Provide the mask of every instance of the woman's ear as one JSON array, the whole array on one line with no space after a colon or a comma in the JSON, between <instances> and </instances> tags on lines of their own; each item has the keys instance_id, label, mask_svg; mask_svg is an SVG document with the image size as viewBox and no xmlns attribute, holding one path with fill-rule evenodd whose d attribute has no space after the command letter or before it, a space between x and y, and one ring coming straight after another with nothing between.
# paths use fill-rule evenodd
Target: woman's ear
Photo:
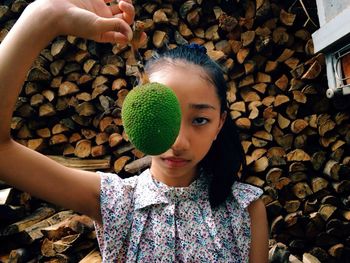
<instances>
[{"instance_id":1,"label":"woman's ear","mask_svg":"<svg viewBox=\"0 0 350 263\"><path fill-rule=\"evenodd\" d=\"M221 113L220 118L220 120L217 132L215 136L214 140L216 140L217 136L218 135L220 131L223 126L223 124L224 124L227 117L227 111L223 111L225 112Z\"/></svg>"}]
</instances>

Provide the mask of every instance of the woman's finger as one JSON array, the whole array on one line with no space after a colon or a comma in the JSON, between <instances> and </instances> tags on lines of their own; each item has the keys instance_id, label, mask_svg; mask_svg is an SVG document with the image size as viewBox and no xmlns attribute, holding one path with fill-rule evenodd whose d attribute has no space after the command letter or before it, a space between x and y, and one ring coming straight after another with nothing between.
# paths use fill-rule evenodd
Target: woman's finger
<instances>
[{"instance_id":1,"label":"woman's finger","mask_svg":"<svg viewBox=\"0 0 350 263\"><path fill-rule=\"evenodd\" d=\"M129 42L128 38L124 35L118 32L105 32L107 33L103 33L99 39L96 39L96 41L104 43L113 43L113 44L117 43L121 44L125 44Z\"/></svg>"},{"instance_id":2,"label":"woman's finger","mask_svg":"<svg viewBox=\"0 0 350 263\"><path fill-rule=\"evenodd\" d=\"M124 0L120 2L119 3L119 8L122 12L123 15L123 19L130 25L134 22L135 13L134 6L130 3L129 3Z\"/></svg>"},{"instance_id":3,"label":"woman's finger","mask_svg":"<svg viewBox=\"0 0 350 263\"><path fill-rule=\"evenodd\" d=\"M114 4L109 7L111 11L111 13L114 15L119 14L123 11L121 11L118 4Z\"/></svg>"},{"instance_id":4,"label":"woman's finger","mask_svg":"<svg viewBox=\"0 0 350 263\"><path fill-rule=\"evenodd\" d=\"M106 33L109 32L118 32L125 36L127 40L131 40L133 35L132 31L130 27L123 19L117 18L105 18L99 17L97 23L97 29L100 33L101 35Z\"/></svg>"},{"instance_id":5,"label":"woman's finger","mask_svg":"<svg viewBox=\"0 0 350 263\"><path fill-rule=\"evenodd\" d=\"M132 0L119 0L121 1L117 1L120 2L122 1L132 4Z\"/></svg>"}]
</instances>

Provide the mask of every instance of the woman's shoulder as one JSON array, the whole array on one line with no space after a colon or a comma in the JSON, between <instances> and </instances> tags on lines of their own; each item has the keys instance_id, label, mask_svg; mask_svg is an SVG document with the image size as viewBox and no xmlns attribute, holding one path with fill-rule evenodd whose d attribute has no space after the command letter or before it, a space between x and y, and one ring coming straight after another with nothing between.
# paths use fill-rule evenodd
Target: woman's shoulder
<instances>
[{"instance_id":1,"label":"woman's shoulder","mask_svg":"<svg viewBox=\"0 0 350 263\"><path fill-rule=\"evenodd\" d=\"M118 174L110 172L106 172L98 171L97 173L100 175L101 179L101 187L104 186L124 187L129 188L135 188L136 185L139 178L138 174L127 178L121 178Z\"/></svg>"},{"instance_id":2,"label":"woman's shoulder","mask_svg":"<svg viewBox=\"0 0 350 263\"><path fill-rule=\"evenodd\" d=\"M234 182L234 183L231 188L232 194L233 199L236 201L241 208L246 208L254 201L258 199L262 195L263 191L263 190L255 186L251 185L247 183L239 182Z\"/></svg>"},{"instance_id":3,"label":"woman's shoulder","mask_svg":"<svg viewBox=\"0 0 350 263\"><path fill-rule=\"evenodd\" d=\"M108 207L117 205L118 206L122 204L129 203L131 204L132 202L135 190L142 174L140 175L135 175L131 177L127 178L121 178L118 174L107 172L97 172L100 176L100 191L101 207L105 203Z\"/></svg>"}]
</instances>

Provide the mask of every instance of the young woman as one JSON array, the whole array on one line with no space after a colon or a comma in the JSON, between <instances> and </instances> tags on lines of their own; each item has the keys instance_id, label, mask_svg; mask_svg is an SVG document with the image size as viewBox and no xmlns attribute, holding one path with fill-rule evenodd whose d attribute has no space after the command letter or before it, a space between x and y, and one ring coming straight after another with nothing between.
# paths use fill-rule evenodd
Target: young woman
<instances>
[{"instance_id":1,"label":"young woman","mask_svg":"<svg viewBox=\"0 0 350 263\"><path fill-rule=\"evenodd\" d=\"M262 191L255 187L240 182L237 173L244 161L244 156L234 125L227 114L225 82L220 68L197 46L184 46L167 52L149 62L145 69L151 81L164 84L172 88L180 101L182 116L180 132L173 146L160 156L152 156L151 167L138 176L122 180L116 174L95 173L66 168L42 155L28 149L12 140L10 136L10 125L12 110L31 64L43 48L57 35L73 35L103 42L116 42L125 43L133 37L130 25L134 18L134 9L130 0L121 0L118 5L108 6L104 0L37 0L28 6L0 46L0 157L0 179L49 202L86 214L95 220L101 252L104 262L267 262L268 240L266 213L262 201L258 199Z\"/></svg>"}]
</instances>

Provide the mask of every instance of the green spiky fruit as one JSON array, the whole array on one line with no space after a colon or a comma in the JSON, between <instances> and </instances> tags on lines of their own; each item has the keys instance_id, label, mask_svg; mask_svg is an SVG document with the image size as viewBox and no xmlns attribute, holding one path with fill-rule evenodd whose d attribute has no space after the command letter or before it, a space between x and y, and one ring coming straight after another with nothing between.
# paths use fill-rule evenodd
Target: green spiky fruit
<instances>
[{"instance_id":1,"label":"green spiky fruit","mask_svg":"<svg viewBox=\"0 0 350 263\"><path fill-rule=\"evenodd\" d=\"M124 101L121 112L124 129L129 139L134 145L139 150L146 154L153 155L158 155L169 149L175 141L180 129L181 119L181 111L179 102L174 92L168 87L162 84L156 83L150 83L136 87L129 92Z\"/></svg>"}]
</instances>

